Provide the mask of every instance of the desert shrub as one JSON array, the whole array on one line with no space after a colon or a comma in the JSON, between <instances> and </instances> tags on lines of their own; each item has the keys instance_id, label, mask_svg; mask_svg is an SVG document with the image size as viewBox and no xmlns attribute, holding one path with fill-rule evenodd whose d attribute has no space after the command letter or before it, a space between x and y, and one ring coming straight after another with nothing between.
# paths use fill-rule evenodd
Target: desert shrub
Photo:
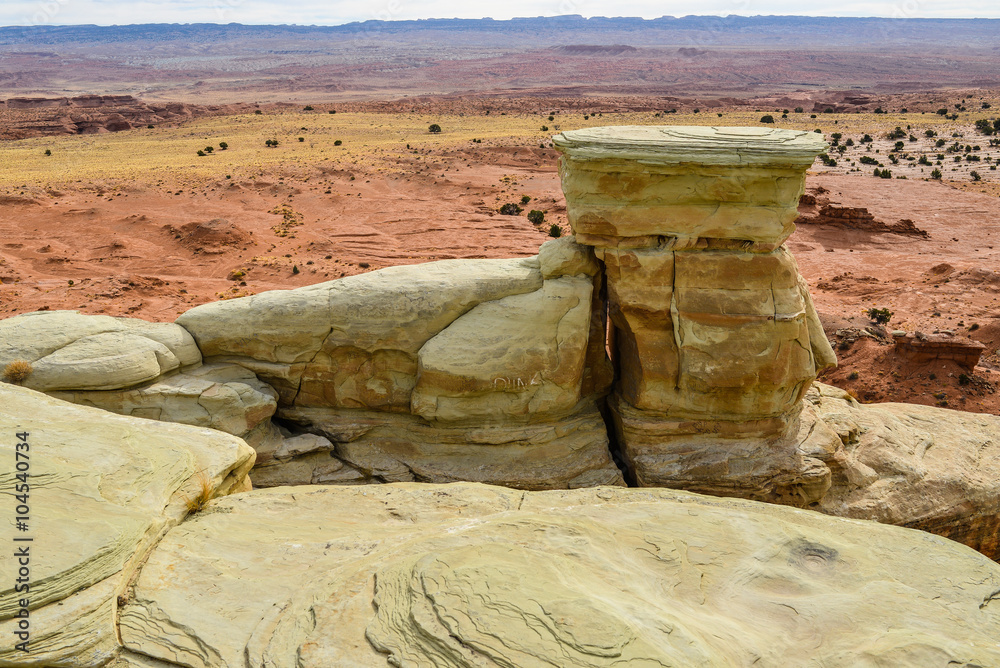
<instances>
[{"instance_id":1,"label":"desert shrub","mask_svg":"<svg viewBox=\"0 0 1000 668\"><path fill-rule=\"evenodd\" d=\"M860 143L864 144L867 143L872 143L873 139L870 134L866 134L861 138Z\"/></svg>"},{"instance_id":2,"label":"desert shrub","mask_svg":"<svg viewBox=\"0 0 1000 668\"><path fill-rule=\"evenodd\" d=\"M204 150L198 150L197 153L197 155L203 157L207 155Z\"/></svg>"},{"instance_id":3,"label":"desert shrub","mask_svg":"<svg viewBox=\"0 0 1000 668\"><path fill-rule=\"evenodd\" d=\"M948 112L947 108L940 108L935 112L939 115L945 116L949 113Z\"/></svg>"},{"instance_id":4,"label":"desert shrub","mask_svg":"<svg viewBox=\"0 0 1000 668\"><path fill-rule=\"evenodd\" d=\"M905 144L901 141L896 141L898 142L895 142L893 150L896 151L902 151L904 148Z\"/></svg>"},{"instance_id":5,"label":"desert shrub","mask_svg":"<svg viewBox=\"0 0 1000 668\"><path fill-rule=\"evenodd\" d=\"M523 210L520 206L515 203L506 203L500 207L499 212L502 215L507 215L516 216L521 214Z\"/></svg>"},{"instance_id":6,"label":"desert shrub","mask_svg":"<svg viewBox=\"0 0 1000 668\"><path fill-rule=\"evenodd\" d=\"M818 156L821 161L822 161L824 165L831 167L837 166L837 161L825 153Z\"/></svg>"},{"instance_id":7,"label":"desert shrub","mask_svg":"<svg viewBox=\"0 0 1000 668\"><path fill-rule=\"evenodd\" d=\"M970 177L975 181L981 181L982 178L980 174L976 171L971 171L970 173Z\"/></svg>"},{"instance_id":8,"label":"desert shrub","mask_svg":"<svg viewBox=\"0 0 1000 668\"><path fill-rule=\"evenodd\" d=\"M796 107L794 110L795 113L803 113L804 109L801 107Z\"/></svg>"},{"instance_id":9,"label":"desert shrub","mask_svg":"<svg viewBox=\"0 0 1000 668\"><path fill-rule=\"evenodd\" d=\"M520 202L522 205L526 205L530 202L532 198L531 197L527 195L523 195Z\"/></svg>"},{"instance_id":10,"label":"desert shrub","mask_svg":"<svg viewBox=\"0 0 1000 668\"><path fill-rule=\"evenodd\" d=\"M50 149L46 149L44 153L44 155L49 156L53 155L52 154Z\"/></svg>"},{"instance_id":11,"label":"desert shrub","mask_svg":"<svg viewBox=\"0 0 1000 668\"><path fill-rule=\"evenodd\" d=\"M298 269L297 265L293 265L292 270L292 274L299 274L300 272L299 267Z\"/></svg>"},{"instance_id":12,"label":"desert shrub","mask_svg":"<svg viewBox=\"0 0 1000 668\"><path fill-rule=\"evenodd\" d=\"M429 132L437 134L442 132L440 125L436 124L431 124L428 129Z\"/></svg>"},{"instance_id":13,"label":"desert shrub","mask_svg":"<svg viewBox=\"0 0 1000 668\"><path fill-rule=\"evenodd\" d=\"M929 130L925 130L925 137L930 138L937 136L937 134L935 131L928 129Z\"/></svg>"},{"instance_id":14,"label":"desert shrub","mask_svg":"<svg viewBox=\"0 0 1000 668\"><path fill-rule=\"evenodd\" d=\"M212 146L208 146L203 150L207 153L213 153L214 151L214 147Z\"/></svg>"},{"instance_id":15,"label":"desert shrub","mask_svg":"<svg viewBox=\"0 0 1000 668\"><path fill-rule=\"evenodd\" d=\"M335 110L329 110L328 113L331 114L335 114L338 112Z\"/></svg>"},{"instance_id":16,"label":"desert shrub","mask_svg":"<svg viewBox=\"0 0 1000 668\"><path fill-rule=\"evenodd\" d=\"M772 115L765 115L761 117L760 122L763 123L768 123L773 124L775 121Z\"/></svg>"},{"instance_id":17,"label":"desert shrub","mask_svg":"<svg viewBox=\"0 0 1000 668\"><path fill-rule=\"evenodd\" d=\"M312 111L315 109L310 105L308 105L304 107L303 111Z\"/></svg>"},{"instance_id":18,"label":"desert shrub","mask_svg":"<svg viewBox=\"0 0 1000 668\"><path fill-rule=\"evenodd\" d=\"M263 114L262 110L258 109L254 111L255 115L261 115Z\"/></svg>"},{"instance_id":19,"label":"desert shrub","mask_svg":"<svg viewBox=\"0 0 1000 668\"><path fill-rule=\"evenodd\" d=\"M887 139L894 140L906 137L907 134L901 127L897 126L894 130L887 134Z\"/></svg>"},{"instance_id":20,"label":"desert shrub","mask_svg":"<svg viewBox=\"0 0 1000 668\"><path fill-rule=\"evenodd\" d=\"M872 307L865 311L866 315L875 323L883 325L889 323L893 315L893 312L886 308L880 308Z\"/></svg>"},{"instance_id":21,"label":"desert shrub","mask_svg":"<svg viewBox=\"0 0 1000 668\"><path fill-rule=\"evenodd\" d=\"M964 373L960 373L958 379L960 385L967 385L972 382L972 378L968 374Z\"/></svg>"},{"instance_id":22,"label":"desert shrub","mask_svg":"<svg viewBox=\"0 0 1000 668\"><path fill-rule=\"evenodd\" d=\"M554 238L558 238L562 236L562 230L557 224L553 223L550 227L549 232L548 231L549 236Z\"/></svg>"},{"instance_id":23,"label":"desert shrub","mask_svg":"<svg viewBox=\"0 0 1000 668\"><path fill-rule=\"evenodd\" d=\"M549 115L547 120L551 122L552 121L554 121L554 115Z\"/></svg>"},{"instance_id":24,"label":"desert shrub","mask_svg":"<svg viewBox=\"0 0 1000 668\"><path fill-rule=\"evenodd\" d=\"M8 382L14 384L19 384L25 381L31 374L33 370L32 365L28 362L24 360L15 360L6 365L3 372L3 378Z\"/></svg>"},{"instance_id":25,"label":"desert shrub","mask_svg":"<svg viewBox=\"0 0 1000 668\"><path fill-rule=\"evenodd\" d=\"M300 143L305 141L305 138L303 137L299 137L297 138Z\"/></svg>"},{"instance_id":26,"label":"desert shrub","mask_svg":"<svg viewBox=\"0 0 1000 668\"><path fill-rule=\"evenodd\" d=\"M334 141L334 146L341 146L343 142L339 139Z\"/></svg>"},{"instance_id":27,"label":"desert shrub","mask_svg":"<svg viewBox=\"0 0 1000 668\"><path fill-rule=\"evenodd\" d=\"M224 141L219 143L219 146L221 150L227 150L229 146L227 142Z\"/></svg>"},{"instance_id":28,"label":"desert shrub","mask_svg":"<svg viewBox=\"0 0 1000 668\"><path fill-rule=\"evenodd\" d=\"M549 127L545 125L542 125L540 129L540 131L545 132L549 131Z\"/></svg>"},{"instance_id":29,"label":"desert shrub","mask_svg":"<svg viewBox=\"0 0 1000 668\"><path fill-rule=\"evenodd\" d=\"M539 225L543 223L545 214L539 210L532 210L527 214L527 218L532 224Z\"/></svg>"},{"instance_id":30,"label":"desert shrub","mask_svg":"<svg viewBox=\"0 0 1000 668\"><path fill-rule=\"evenodd\" d=\"M853 371L847 376L848 380L856 380L859 378L859 374L857 371Z\"/></svg>"},{"instance_id":31,"label":"desert shrub","mask_svg":"<svg viewBox=\"0 0 1000 668\"><path fill-rule=\"evenodd\" d=\"M859 160L862 164L877 165L880 163L871 156L864 155L859 158Z\"/></svg>"},{"instance_id":32,"label":"desert shrub","mask_svg":"<svg viewBox=\"0 0 1000 668\"><path fill-rule=\"evenodd\" d=\"M921 155L919 159L918 160L918 164L930 166L931 162L930 161L926 155Z\"/></svg>"}]
</instances>

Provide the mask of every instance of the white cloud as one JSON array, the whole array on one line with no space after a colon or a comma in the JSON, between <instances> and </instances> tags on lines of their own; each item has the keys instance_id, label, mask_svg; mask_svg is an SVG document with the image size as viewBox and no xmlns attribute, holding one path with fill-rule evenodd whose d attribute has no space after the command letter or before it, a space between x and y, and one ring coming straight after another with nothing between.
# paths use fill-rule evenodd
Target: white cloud
<instances>
[{"instance_id":1,"label":"white cloud","mask_svg":"<svg viewBox=\"0 0 1000 668\"><path fill-rule=\"evenodd\" d=\"M612 5L594 0L509 0L499 5L448 0L415 1L411 0L380 0L373 2L299 0L293 4L285 0L3 0L0 4L0 25L97 23L101 25L162 22L169 23L210 22L215 23L279 24L326 25L373 19L394 20L425 18L478 18L489 16L499 20L519 16L551 16L568 14L658 17L664 15L682 16L687 14L744 15L788 14L822 16L866 16L952 18L1000 18L1000 4L993 0L828 0L808 5L798 0L704 0L694 8L688 0L625 0Z\"/></svg>"}]
</instances>

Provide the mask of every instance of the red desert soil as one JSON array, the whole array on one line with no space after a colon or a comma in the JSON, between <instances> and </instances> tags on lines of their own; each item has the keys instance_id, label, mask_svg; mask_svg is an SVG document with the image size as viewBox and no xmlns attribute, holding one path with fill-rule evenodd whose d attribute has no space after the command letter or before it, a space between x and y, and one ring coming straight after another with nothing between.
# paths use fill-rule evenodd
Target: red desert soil
<instances>
[{"instance_id":1,"label":"red desert soil","mask_svg":"<svg viewBox=\"0 0 1000 668\"><path fill-rule=\"evenodd\" d=\"M95 190L27 190L0 203L0 317L43 309L67 309L168 321L197 304L274 289L297 287L389 266L452 258L531 256L547 236L550 221L568 230L553 149L499 146L455 151L437 157L446 170L389 178L363 170L325 174L332 191L271 172L253 182L218 182L182 192L138 185L117 193ZM823 379L851 390L863 401L905 401L1000 414L1000 354L1000 200L994 195L959 190L939 182L819 174L808 177L807 191L832 206L867 208L876 220L891 226L906 218L928 237L813 223L802 223L788 242L811 289L842 365ZM915 364L895 354L889 333L896 329L929 334L946 331L983 342L987 347L974 374L949 361ZM537 228L524 217L499 215L495 210L504 202L519 201L523 194L533 198L529 207L546 211L547 223ZM894 314L885 329L876 328L863 312L871 307L890 309ZM808 218L819 207L802 207Z\"/></svg>"}]
</instances>

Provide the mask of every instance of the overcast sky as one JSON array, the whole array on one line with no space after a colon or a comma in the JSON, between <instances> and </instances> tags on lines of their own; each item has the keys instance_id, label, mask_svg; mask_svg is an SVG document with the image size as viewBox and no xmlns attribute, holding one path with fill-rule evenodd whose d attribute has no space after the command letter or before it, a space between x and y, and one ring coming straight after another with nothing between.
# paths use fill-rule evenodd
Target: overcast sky
<instances>
[{"instance_id":1,"label":"overcast sky","mask_svg":"<svg viewBox=\"0 0 1000 668\"><path fill-rule=\"evenodd\" d=\"M499 4L456 0L379 0L375 2L352 0L0 0L0 25L75 24L191 23L200 22L219 23L329 25L374 19L393 20L427 18L480 18L488 16L498 20L522 16L552 16L570 14L589 16L640 16L646 18L694 14L741 15L877 16L899 18L1000 18L1000 1L996 0L782 0L703 0L697 4L686 0L621 0L614 2L591 0L508 0Z\"/></svg>"}]
</instances>

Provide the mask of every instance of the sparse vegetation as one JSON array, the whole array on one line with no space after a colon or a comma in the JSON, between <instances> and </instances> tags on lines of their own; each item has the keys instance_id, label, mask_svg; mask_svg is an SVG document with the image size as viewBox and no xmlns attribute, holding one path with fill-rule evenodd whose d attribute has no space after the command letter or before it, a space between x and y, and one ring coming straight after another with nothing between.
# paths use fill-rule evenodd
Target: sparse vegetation
<instances>
[{"instance_id":1,"label":"sparse vegetation","mask_svg":"<svg viewBox=\"0 0 1000 668\"><path fill-rule=\"evenodd\" d=\"M523 195L520 201L521 205L526 205L530 202L532 198L531 197L527 195Z\"/></svg>"},{"instance_id":2,"label":"sparse vegetation","mask_svg":"<svg viewBox=\"0 0 1000 668\"><path fill-rule=\"evenodd\" d=\"M516 216L521 214L523 210L520 206L515 203L506 203L500 207L499 212L501 215L505 215Z\"/></svg>"},{"instance_id":3,"label":"sparse vegetation","mask_svg":"<svg viewBox=\"0 0 1000 668\"><path fill-rule=\"evenodd\" d=\"M558 238L562 236L562 230L559 225L553 223L550 227L549 232L549 236L554 238Z\"/></svg>"},{"instance_id":4,"label":"sparse vegetation","mask_svg":"<svg viewBox=\"0 0 1000 668\"><path fill-rule=\"evenodd\" d=\"M32 364L24 360L15 360L6 365L3 372L3 377L6 382L13 384L21 384L30 376L33 371Z\"/></svg>"},{"instance_id":5,"label":"sparse vegetation","mask_svg":"<svg viewBox=\"0 0 1000 668\"><path fill-rule=\"evenodd\" d=\"M527 218L533 225L539 225L543 223L545 218L544 212L539 210L532 210L527 214Z\"/></svg>"},{"instance_id":6,"label":"sparse vegetation","mask_svg":"<svg viewBox=\"0 0 1000 668\"><path fill-rule=\"evenodd\" d=\"M199 471L195 478L196 488L194 494L184 499L185 506L189 514L198 513L205 509L213 496L214 492L211 478L203 471Z\"/></svg>"},{"instance_id":7,"label":"sparse vegetation","mask_svg":"<svg viewBox=\"0 0 1000 668\"><path fill-rule=\"evenodd\" d=\"M433 134L437 134L442 132L442 129L440 125L435 123L436 124L431 124L428 129L429 132Z\"/></svg>"},{"instance_id":8,"label":"sparse vegetation","mask_svg":"<svg viewBox=\"0 0 1000 668\"><path fill-rule=\"evenodd\" d=\"M889 323L893 315L893 312L886 308L871 307L865 311L866 315L875 323L882 325Z\"/></svg>"},{"instance_id":9,"label":"sparse vegetation","mask_svg":"<svg viewBox=\"0 0 1000 668\"><path fill-rule=\"evenodd\" d=\"M761 117L760 122L763 123L773 124L775 121L772 115L765 115Z\"/></svg>"}]
</instances>

